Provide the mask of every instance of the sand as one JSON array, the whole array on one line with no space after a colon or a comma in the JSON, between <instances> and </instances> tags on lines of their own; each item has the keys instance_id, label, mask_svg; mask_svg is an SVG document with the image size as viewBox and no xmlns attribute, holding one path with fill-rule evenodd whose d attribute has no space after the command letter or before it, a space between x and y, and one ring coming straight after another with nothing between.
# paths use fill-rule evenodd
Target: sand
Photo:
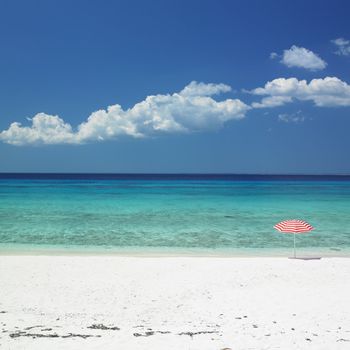
<instances>
[{"instance_id":1,"label":"sand","mask_svg":"<svg viewBox=\"0 0 350 350\"><path fill-rule=\"evenodd\" d=\"M153 349L199 350L244 349L350 349L350 258L324 258L320 260L296 260L278 258L133 257L99 256L15 256L0 256L0 349L105 349Z\"/></svg>"}]
</instances>

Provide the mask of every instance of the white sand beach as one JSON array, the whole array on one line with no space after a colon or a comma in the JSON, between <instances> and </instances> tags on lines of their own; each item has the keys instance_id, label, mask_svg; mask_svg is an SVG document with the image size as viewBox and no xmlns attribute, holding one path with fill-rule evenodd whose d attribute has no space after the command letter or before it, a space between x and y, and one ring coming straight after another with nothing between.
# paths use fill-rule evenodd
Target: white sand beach
<instances>
[{"instance_id":1,"label":"white sand beach","mask_svg":"<svg viewBox=\"0 0 350 350\"><path fill-rule=\"evenodd\" d=\"M132 257L108 256L40 256L2 255L0 259L0 349L124 349L138 350L143 349L205 350L238 349L350 349L350 258L326 258L308 261L276 258Z\"/></svg>"}]
</instances>

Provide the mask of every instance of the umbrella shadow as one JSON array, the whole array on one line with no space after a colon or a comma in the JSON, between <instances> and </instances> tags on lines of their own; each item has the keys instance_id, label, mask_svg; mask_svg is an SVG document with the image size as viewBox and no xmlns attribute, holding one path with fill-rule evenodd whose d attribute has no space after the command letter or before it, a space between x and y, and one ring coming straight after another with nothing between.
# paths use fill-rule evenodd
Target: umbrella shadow
<instances>
[{"instance_id":1,"label":"umbrella shadow","mask_svg":"<svg viewBox=\"0 0 350 350\"><path fill-rule=\"evenodd\" d=\"M323 258L321 257L288 257L288 259L304 260L319 260Z\"/></svg>"}]
</instances>

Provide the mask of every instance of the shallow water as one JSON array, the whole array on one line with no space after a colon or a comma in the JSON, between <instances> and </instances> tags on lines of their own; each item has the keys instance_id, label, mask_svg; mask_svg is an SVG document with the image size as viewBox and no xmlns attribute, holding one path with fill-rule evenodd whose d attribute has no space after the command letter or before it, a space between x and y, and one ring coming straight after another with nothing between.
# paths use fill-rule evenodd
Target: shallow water
<instances>
[{"instance_id":1,"label":"shallow water","mask_svg":"<svg viewBox=\"0 0 350 350\"><path fill-rule=\"evenodd\" d=\"M323 178L293 177L195 176L143 176L81 175L77 176L57 175L20 175L12 176L2 174L0 180L0 250L55 249L64 250L74 247L79 250L151 251L160 252L192 251L211 252L217 251L234 252L254 252L258 255L263 252L284 252L293 245L293 236L279 233L272 228L274 224L287 218L299 218L310 222L316 229L311 233L297 236L297 245L301 250L324 251L337 255L350 250L350 179L343 177Z\"/></svg>"}]
</instances>

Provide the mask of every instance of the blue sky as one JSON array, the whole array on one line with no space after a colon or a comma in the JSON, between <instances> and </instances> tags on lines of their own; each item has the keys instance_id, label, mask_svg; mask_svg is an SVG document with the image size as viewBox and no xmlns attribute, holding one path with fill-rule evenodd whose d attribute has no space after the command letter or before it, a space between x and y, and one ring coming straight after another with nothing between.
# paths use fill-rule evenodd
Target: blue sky
<instances>
[{"instance_id":1,"label":"blue sky","mask_svg":"<svg viewBox=\"0 0 350 350\"><path fill-rule=\"evenodd\" d=\"M0 1L0 8L0 78L0 172L167 172L256 173L350 173L350 27L348 17L350 6L349 1L149 1Z\"/></svg>"}]
</instances>

